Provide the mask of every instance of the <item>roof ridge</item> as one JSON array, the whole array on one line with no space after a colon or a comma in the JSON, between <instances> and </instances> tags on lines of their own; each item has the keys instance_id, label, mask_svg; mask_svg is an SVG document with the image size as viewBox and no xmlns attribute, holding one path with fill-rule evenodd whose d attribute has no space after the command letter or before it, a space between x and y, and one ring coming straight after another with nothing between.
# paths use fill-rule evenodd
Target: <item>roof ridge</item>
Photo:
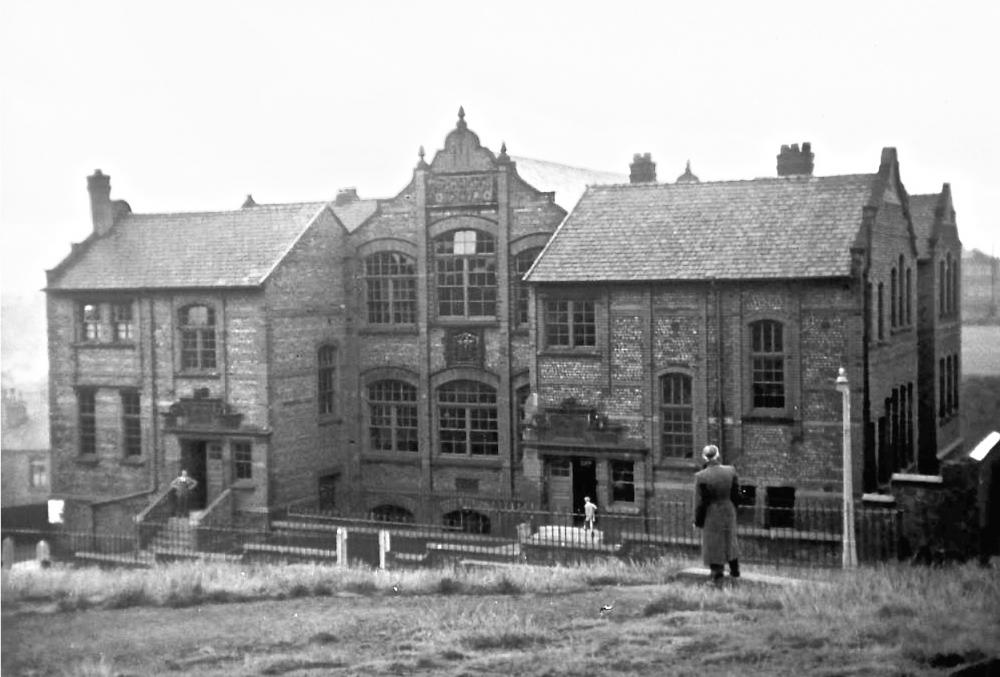
<instances>
[{"instance_id":1,"label":"roof ridge","mask_svg":"<svg viewBox=\"0 0 1000 677\"><path fill-rule=\"evenodd\" d=\"M599 188L641 188L660 189L691 186L696 189L698 186L728 184L746 184L760 182L772 182L776 183L797 182L830 179L864 178L869 179L876 177L877 173L854 173L822 176L808 175L773 176L744 179L730 179L702 181L696 183L654 182L644 183L588 184L588 187Z\"/></svg>"},{"instance_id":2,"label":"roof ridge","mask_svg":"<svg viewBox=\"0 0 1000 677\"><path fill-rule=\"evenodd\" d=\"M330 204L332 200L317 200L313 201L307 201L284 203L259 203L251 207L244 208L240 207L234 209L220 210L181 211L167 212L133 212L123 215L123 219L135 217L178 216L199 216L224 214L245 213L261 209L286 207L287 208L302 208L313 205Z\"/></svg>"}]
</instances>

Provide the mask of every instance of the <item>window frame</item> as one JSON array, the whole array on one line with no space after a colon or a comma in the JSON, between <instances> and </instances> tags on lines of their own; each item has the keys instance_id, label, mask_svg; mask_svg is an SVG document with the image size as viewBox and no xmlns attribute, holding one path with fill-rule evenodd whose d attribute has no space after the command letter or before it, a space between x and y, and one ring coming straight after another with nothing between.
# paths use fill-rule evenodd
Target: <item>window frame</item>
<instances>
[{"instance_id":1,"label":"window frame","mask_svg":"<svg viewBox=\"0 0 1000 677\"><path fill-rule=\"evenodd\" d=\"M232 469L234 482L253 480L253 446L252 442L245 440L236 440L231 443L232 457Z\"/></svg>"},{"instance_id":2,"label":"window frame","mask_svg":"<svg viewBox=\"0 0 1000 677\"><path fill-rule=\"evenodd\" d=\"M120 344L130 344L135 342L135 330L134 309L132 301L112 301L110 307L111 339L113 343ZM120 311L127 311L124 316L120 314Z\"/></svg>"},{"instance_id":3,"label":"window frame","mask_svg":"<svg viewBox=\"0 0 1000 677\"><path fill-rule=\"evenodd\" d=\"M414 454L419 453L419 412L417 387L406 381L390 377L371 381L366 384L368 427L368 451L376 453L391 453ZM387 431L389 444L388 448L376 445L376 430ZM379 398L376 389L389 387L391 396L398 390L399 398ZM376 415L375 407L385 407L387 415ZM386 420L384 424L377 424L382 420ZM403 425L404 421L412 425Z\"/></svg>"},{"instance_id":4,"label":"window frame","mask_svg":"<svg viewBox=\"0 0 1000 677\"><path fill-rule=\"evenodd\" d=\"M450 230L434 237L431 243L435 296L435 316L440 320L450 321L461 320L496 320L499 307L498 238L489 232L469 227L463 227ZM466 249L472 244L472 251L455 252L456 248ZM483 278L487 283L477 284L478 278ZM474 234L474 240L469 241L468 234ZM460 307L461 313L451 312ZM446 303L449 309L445 313Z\"/></svg>"},{"instance_id":5,"label":"window frame","mask_svg":"<svg viewBox=\"0 0 1000 677\"><path fill-rule=\"evenodd\" d=\"M635 504L637 492L636 483L636 470L634 460L610 459L608 469L610 495L613 503L622 503ZM630 493L632 498L627 497Z\"/></svg>"},{"instance_id":6,"label":"window frame","mask_svg":"<svg viewBox=\"0 0 1000 677\"><path fill-rule=\"evenodd\" d=\"M337 399L337 379L339 371L339 350L337 345L332 343L324 343L315 350L316 360L317 409L320 417L328 418L335 417L339 409Z\"/></svg>"},{"instance_id":7,"label":"window frame","mask_svg":"<svg viewBox=\"0 0 1000 677\"><path fill-rule=\"evenodd\" d=\"M784 414L790 409L791 392L789 336L789 323L773 318L762 318L749 322L748 327L749 339L747 364L749 368L749 403L752 411L756 414ZM768 373L776 371L773 362L779 362L780 380L774 379L766 381L758 379L757 373ZM769 351L766 345L757 346L757 336L756 332L759 327L762 332L771 327L770 336L761 335L762 344L771 343ZM780 387L780 393L774 394L758 393L758 386ZM762 400L759 398L780 397L780 404ZM778 350L773 349L776 342L780 343ZM776 336L773 330L776 327L779 331Z\"/></svg>"},{"instance_id":8,"label":"window frame","mask_svg":"<svg viewBox=\"0 0 1000 677\"><path fill-rule=\"evenodd\" d=\"M121 449L123 458L131 459L143 457L142 432L142 420L141 397L139 391L132 389L125 389L120 391L121 416Z\"/></svg>"},{"instance_id":9,"label":"window frame","mask_svg":"<svg viewBox=\"0 0 1000 677\"><path fill-rule=\"evenodd\" d=\"M597 352L598 346L598 300L592 297L552 296L544 299L543 321L544 329L541 333L544 350Z\"/></svg>"},{"instance_id":10,"label":"window frame","mask_svg":"<svg viewBox=\"0 0 1000 677\"><path fill-rule=\"evenodd\" d=\"M435 408L436 452L439 456L448 458L500 459L499 438L500 404L497 390L494 386L478 381L460 378L443 383L435 388ZM443 396L448 393L454 393L454 401L443 401ZM464 451L446 451L446 448L457 449L463 447ZM483 422L487 423L487 427L474 425ZM492 397L492 401L482 401L484 397ZM477 446L486 450L477 453ZM449 419L445 418L445 411L449 411ZM469 395L465 401L461 399L463 395Z\"/></svg>"},{"instance_id":11,"label":"window frame","mask_svg":"<svg viewBox=\"0 0 1000 677\"><path fill-rule=\"evenodd\" d=\"M659 375L657 382L658 386L659 432L660 454L661 459L693 459L695 450L694 387L694 380L691 374L679 371L668 371ZM667 401L666 385L672 380L679 380L681 400L686 396L687 402ZM668 423L677 421L676 413L686 414L687 418L686 425L687 430L679 432L675 430L668 433L667 428ZM668 444L668 436L676 438L683 436L689 438L685 453L681 454L673 453L680 446L676 444ZM672 386L671 393L676 392Z\"/></svg>"},{"instance_id":12,"label":"window frame","mask_svg":"<svg viewBox=\"0 0 1000 677\"><path fill-rule=\"evenodd\" d=\"M180 337L179 346L180 352L179 361L181 373L211 373L219 370L218 331L218 314L213 304L194 302L182 306L178 311L178 324ZM201 308L206 309L206 323L191 323L191 311ZM193 354L194 361L189 360Z\"/></svg>"},{"instance_id":13,"label":"window frame","mask_svg":"<svg viewBox=\"0 0 1000 677\"><path fill-rule=\"evenodd\" d=\"M526 330L530 325L531 318L530 301L530 285L523 281L523 277L532 266L544 247L539 246L527 248L512 255L510 264L511 270L510 295L512 312L511 325L514 330Z\"/></svg>"},{"instance_id":14,"label":"window frame","mask_svg":"<svg viewBox=\"0 0 1000 677\"><path fill-rule=\"evenodd\" d=\"M44 489L49 487L49 464L44 460L36 458L29 460L28 469L28 484L31 489Z\"/></svg>"},{"instance_id":15,"label":"window frame","mask_svg":"<svg viewBox=\"0 0 1000 677\"><path fill-rule=\"evenodd\" d=\"M78 456L89 458L97 456L97 419L96 415L97 405L97 388L91 387L78 387L76 390L77 404Z\"/></svg>"},{"instance_id":16,"label":"window frame","mask_svg":"<svg viewBox=\"0 0 1000 677\"><path fill-rule=\"evenodd\" d=\"M367 324L374 326L414 326L417 321L417 263L416 258L405 252L393 248L371 252L363 258L365 289L365 316ZM377 299L373 297L376 288L382 296ZM379 304L380 308L376 309L372 304Z\"/></svg>"}]
</instances>

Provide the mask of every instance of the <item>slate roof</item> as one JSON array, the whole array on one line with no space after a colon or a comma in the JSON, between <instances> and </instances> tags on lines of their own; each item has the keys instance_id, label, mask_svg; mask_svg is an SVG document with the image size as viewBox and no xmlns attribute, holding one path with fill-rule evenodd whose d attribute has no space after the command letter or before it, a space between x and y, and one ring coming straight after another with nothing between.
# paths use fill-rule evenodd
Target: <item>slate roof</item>
<instances>
[{"instance_id":1,"label":"slate roof","mask_svg":"<svg viewBox=\"0 0 1000 677\"><path fill-rule=\"evenodd\" d=\"M935 210L941 198L941 194L927 194L923 195L909 195L909 202L910 213L917 245L918 257L923 258L929 255L929 240L934 231L935 221Z\"/></svg>"},{"instance_id":2,"label":"slate roof","mask_svg":"<svg viewBox=\"0 0 1000 677\"><path fill-rule=\"evenodd\" d=\"M852 271L850 250L860 229L864 205L869 203L878 175L864 174L827 177L798 176L722 182L591 186L545 248L526 278L533 282L560 282L790 278L847 276Z\"/></svg>"},{"instance_id":3,"label":"slate roof","mask_svg":"<svg viewBox=\"0 0 1000 677\"><path fill-rule=\"evenodd\" d=\"M588 185L619 183L627 180L627 175L623 174L575 167L546 161L520 157L511 157L515 161L518 175L525 181L539 191L548 192L555 191L555 202L568 211L576 204Z\"/></svg>"},{"instance_id":4,"label":"slate roof","mask_svg":"<svg viewBox=\"0 0 1000 677\"><path fill-rule=\"evenodd\" d=\"M89 240L77 255L73 255L51 275L48 288L58 290L85 290L155 288L198 288L259 286L328 202L310 202L277 205L261 205L232 211L195 213L129 214L120 218L106 236Z\"/></svg>"}]
</instances>

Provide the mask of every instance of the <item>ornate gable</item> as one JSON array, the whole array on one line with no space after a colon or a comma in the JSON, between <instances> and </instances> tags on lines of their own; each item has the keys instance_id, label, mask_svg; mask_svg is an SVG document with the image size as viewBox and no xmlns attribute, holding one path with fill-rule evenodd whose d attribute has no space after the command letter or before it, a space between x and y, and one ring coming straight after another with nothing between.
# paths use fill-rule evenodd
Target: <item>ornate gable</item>
<instances>
[{"instance_id":1,"label":"ornate gable","mask_svg":"<svg viewBox=\"0 0 1000 677\"><path fill-rule=\"evenodd\" d=\"M490 150L482 146L477 135L468 129L465 117L464 109L460 107L459 112L459 118L455 129L449 133L445 140L445 147L437 152L430 166L431 171L437 173L457 173L495 171L497 167L496 157Z\"/></svg>"}]
</instances>

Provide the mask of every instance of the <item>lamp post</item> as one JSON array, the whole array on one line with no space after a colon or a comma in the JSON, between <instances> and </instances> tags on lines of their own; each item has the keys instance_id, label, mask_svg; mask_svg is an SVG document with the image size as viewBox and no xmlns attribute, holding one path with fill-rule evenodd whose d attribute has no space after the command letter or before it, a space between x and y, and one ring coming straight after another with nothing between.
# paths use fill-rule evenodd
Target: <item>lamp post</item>
<instances>
[{"instance_id":1,"label":"lamp post","mask_svg":"<svg viewBox=\"0 0 1000 677\"><path fill-rule=\"evenodd\" d=\"M858 567L855 534L854 505L853 494L853 471L851 443L850 389L845 369L840 367L836 381L836 389L842 393L843 425L843 457L842 461L843 471L843 509L842 568L847 569Z\"/></svg>"}]
</instances>

